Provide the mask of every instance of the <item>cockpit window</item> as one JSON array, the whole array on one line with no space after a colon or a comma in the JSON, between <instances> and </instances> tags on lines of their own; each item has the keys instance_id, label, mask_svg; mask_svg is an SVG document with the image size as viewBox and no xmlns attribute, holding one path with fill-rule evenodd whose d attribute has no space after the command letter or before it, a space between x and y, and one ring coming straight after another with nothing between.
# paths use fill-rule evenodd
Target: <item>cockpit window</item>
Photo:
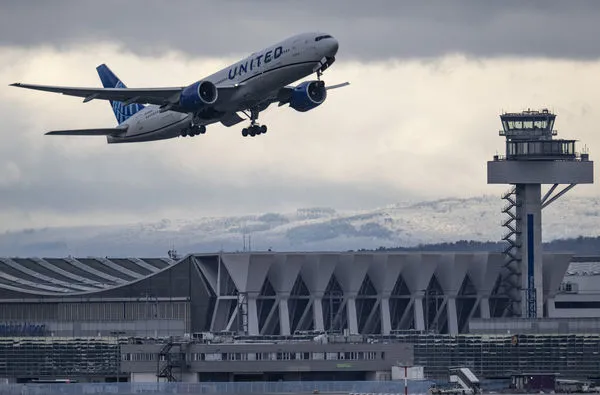
<instances>
[{"instance_id":1,"label":"cockpit window","mask_svg":"<svg viewBox=\"0 0 600 395\"><path fill-rule=\"evenodd\" d=\"M315 38L315 42L316 40L317 42L323 39L329 38L333 38L332 37L331 35L321 35L323 36L318 36Z\"/></svg>"}]
</instances>

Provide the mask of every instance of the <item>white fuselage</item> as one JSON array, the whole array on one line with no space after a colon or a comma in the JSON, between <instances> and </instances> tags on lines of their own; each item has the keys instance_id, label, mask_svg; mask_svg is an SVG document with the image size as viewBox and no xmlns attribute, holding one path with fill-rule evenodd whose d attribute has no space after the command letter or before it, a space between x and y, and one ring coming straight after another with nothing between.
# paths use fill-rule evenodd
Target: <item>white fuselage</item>
<instances>
[{"instance_id":1,"label":"white fuselage","mask_svg":"<svg viewBox=\"0 0 600 395\"><path fill-rule=\"evenodd\" d=\"M325 57L333 57L339 48L336 40L314 40L323 33L305 33L287 39L253 54L203 79L214 83L216 87L240 84L240 88L227 101L220 101L215 109L220 112L233 112L245 110L277 92L279 89L314 73L314 66ZM171 111L160 112L159 106L149 105L122 123L128 126L127 134L119 137L107 136L108 143L135 142L161 140L180 136L183 130L189 128L194 114ZM205 125L220 122L221 116L209 119L203 119L200 123Z\"/></svg>"}]
</instances>

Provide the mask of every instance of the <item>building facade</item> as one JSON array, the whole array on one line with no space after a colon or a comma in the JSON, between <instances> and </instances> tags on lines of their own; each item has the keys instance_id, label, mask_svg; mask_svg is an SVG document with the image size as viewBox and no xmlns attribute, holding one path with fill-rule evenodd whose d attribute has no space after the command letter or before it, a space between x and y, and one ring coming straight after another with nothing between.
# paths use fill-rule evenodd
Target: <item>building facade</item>
<instances>
[{"instance_id":1,"label":"building facade","mask_svg":"<svg viewBox=\"0 0 600 395\"><path fill-rule=\"evenodd\" d=\"M423 364L428 375L445 377L448 365L464 365L485 376L506 374L511 365L534 371L536 361L528 344L542 344L551 355L553 349L566 350L566 359L556 359L556 369L586 375L598 368L593 363L599 345L597 320L579 324L573 343L563 330L573 324L558 318L573 315L564 302L577 302L577 294L566 285L576 283L577 265L569 254L544 254L543 273L546 321L503 323L501 316L508 301L496 292L505 257L498 253L406 253L402 252L350 253L261 253L191 254L182 259L36 258L0 258L0 377L22 380L45 377L78 377L87 380L158 380L292 379L295 375L301 379L333 377L355 379L386 376L394 364ZM229 343L206 340L210 335L233 338ZM345 339L318 345L314 337ZM513 335L528 335L519 339L519 347L513 347ZM598 301L597 294L584 291L586 298Z\"/></svg>"},{"instance_id":2,"label":"building facade","mask_svg":"<svg viewBox=\"0 0 600 395\"><path fill-rule=\"evenodd\" d=\"M173 381L201 382L210 381L321 381L338 380L342 381L381 380L390 380L392 365L412 366L414 360L412 345L397 342L390 344L376 344L364 342L361 336L354 339L346 337L321 337L315 340L308 337L298 337L294 339L236 339L226 336L218 337L224 340L213 340L209 342L187 341L183 339L160 342L141 342L137 344L126 344L122 346L122 372L130 375L132 381Z\"/></svg>"},{"instance_id":3,"label":"building facade","mask_svg":"<svg viewBox=\"0 0 600 395\"><path fill-rule=\"evenodd\" d=\"M479 317L488 319L502 316L510 299L498 293L506 257L499 253L404 253L271 253L207 255L196 255L188 257L197 268L210 295L209 315L201 330L215 332L233 330L251 335L287 335L309 330L336 332L346 331L351 334L389 334L396 330L435 330L442 333L458 334L466 331L469 318ZM556 294L572 257L570 254L544 254L542 275L544 284L543 304L546 310Z\"/></svg>"}]
</instances>

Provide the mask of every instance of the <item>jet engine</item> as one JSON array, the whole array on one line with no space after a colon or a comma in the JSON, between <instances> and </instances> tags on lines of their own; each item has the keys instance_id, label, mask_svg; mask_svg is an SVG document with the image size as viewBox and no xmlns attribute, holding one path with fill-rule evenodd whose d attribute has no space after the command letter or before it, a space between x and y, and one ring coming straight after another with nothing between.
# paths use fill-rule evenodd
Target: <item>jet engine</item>
<instances>
[{"instance_id":1,"label":"jet engine","mask_svg":"<svg viewBox=\"0 0 600 395\"><path fill-rule=\"evenodd\" d=\"M305 112L318 106L324 102L327 96L327 92L323 81L305 81L295 87L291 95L289 103L292 108L300 112Z\"/></svg>"},{"instance_id":2,"label":"jet engine","mask_svg":"<svg viewBox=\"0 0 600 395\"><path fill-rule=\"evenodd\" d=\"M218 90L214 83L207 81L198 81L184 88L180 95L179 102L179 106L190 111L194 111L215 103L218 97Z\"/></svg>"}]
</instances>

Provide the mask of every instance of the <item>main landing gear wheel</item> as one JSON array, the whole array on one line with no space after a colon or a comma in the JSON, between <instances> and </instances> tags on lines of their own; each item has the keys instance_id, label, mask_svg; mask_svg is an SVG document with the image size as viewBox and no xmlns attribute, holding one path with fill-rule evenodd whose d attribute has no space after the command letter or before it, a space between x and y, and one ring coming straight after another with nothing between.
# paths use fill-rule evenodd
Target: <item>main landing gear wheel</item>
<instances>
[{"instance_id":1,"label":"main landing gear wheel","mask_svg":"<svg viewBox=\"0 0 600 395\"><path fill-rule=\"evenodd\" d=\"M251 125L250 127L242 129L242 136L247 137L248 135L251 136L255 136L267 133L267 126L265 125L261 125L261 126L254 124L256 125Z\"/></svg>"},{"instance_id":2,"label":"main landing gear wheel","mask_svg":"<svg viewBox=\"0 0 600 395\"><path fill-rule=\"evenodd\" d=\"M190 136L191 137L206 133L206 126L204 125L194 125L187 129L186 129L181 132L181 136L184 137Z\"/></svg>"},{"instance_id":3,"label":"main landing gear wheel","mask_svg":"<svg viewBox=\"0 0 600 395\"><path fill-rule=\"evenodd\" d=\"M251 122L250 127L242 129L242 136L246 137L247 136L254 136L263 134L267 133L267 125L258 125L256 122L258 118L259 111L255 110L251 110L250 109L251 113L249 117Z\"/></svg>"}]
</instances>

